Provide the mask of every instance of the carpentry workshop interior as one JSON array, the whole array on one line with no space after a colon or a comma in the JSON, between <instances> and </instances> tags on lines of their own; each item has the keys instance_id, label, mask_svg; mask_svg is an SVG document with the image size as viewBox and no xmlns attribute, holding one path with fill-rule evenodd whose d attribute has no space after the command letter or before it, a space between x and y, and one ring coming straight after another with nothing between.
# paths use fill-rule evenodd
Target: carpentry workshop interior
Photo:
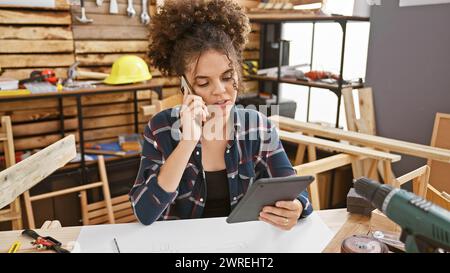
<instances>
[{"instance_id":1,"label":"carpentry workshop interior","mask_svg":"<svg viewBox=\"0 0 450 273\"><path fill-rule=\"evenodd\" d=\"M450 76L450 31L450 0L92 0L0 0L0 253L73 252L254 252L281 253L292 252L355 253L450 252ZM208 138L212 131L221 138Z\"/></svg>"}]
</instances>

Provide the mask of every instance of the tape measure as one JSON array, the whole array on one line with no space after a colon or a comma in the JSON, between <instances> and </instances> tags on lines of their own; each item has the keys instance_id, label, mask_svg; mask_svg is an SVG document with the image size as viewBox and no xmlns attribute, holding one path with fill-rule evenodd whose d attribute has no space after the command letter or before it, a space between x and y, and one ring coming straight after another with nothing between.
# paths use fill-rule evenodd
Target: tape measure
<instances>
[{"instance_id":1,"label":"tape measure","mask_svg":"<svg viewBox=\"0 0 450 273\"><path fill-rule=\"evenodd\" d=\"M342 242L341 249L341 253L388 253L389 251L387 245L372 237L363 235L354 235L351 237L347 238Z\"/></svg>"}]
</instances>

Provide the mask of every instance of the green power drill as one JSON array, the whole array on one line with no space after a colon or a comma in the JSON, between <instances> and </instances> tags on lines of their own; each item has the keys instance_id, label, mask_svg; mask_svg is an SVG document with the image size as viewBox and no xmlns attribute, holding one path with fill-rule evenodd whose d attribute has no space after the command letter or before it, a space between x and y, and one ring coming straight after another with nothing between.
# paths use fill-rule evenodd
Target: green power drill
<instances>
[{"instance_id":1,"label":"green power drill","mask_svg":"<svg viewBox=\"0 0 450 273\"><path fill-rule=\"evenodd\" d=\"M400 189L394 188L388 185L382 184L363 177L354 182L354 187L356 192L370 202L390 219L399 225L402 229L400 240L404 243L406 252L423 252L427 253L434 252L450 252L450 212L410 192Z\"/></svg>"}]
</instances>

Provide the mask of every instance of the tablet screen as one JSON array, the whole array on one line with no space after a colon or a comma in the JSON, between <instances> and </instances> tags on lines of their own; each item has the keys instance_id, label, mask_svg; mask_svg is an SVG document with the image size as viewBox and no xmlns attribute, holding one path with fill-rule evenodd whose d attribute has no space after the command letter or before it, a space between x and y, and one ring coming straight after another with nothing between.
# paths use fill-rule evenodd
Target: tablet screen
<instances>
[{"instance_id":1,"label":"tablet screen","mask_svg":"<svg viewBox=\"0 0 450 273\"><path fill-rule=\"evenodd\" d=\"M243 198L233 210L226 220L229 223L234 223L250 221L255 221L259 219L259 214L264 206L274 206L277 201L291 201L297 198L301 192L305 190L310 183L314 181L314 176L291 176L289 177L265 178L257 180L255 183L254 182Z\"/></svg>"}]
</instances>

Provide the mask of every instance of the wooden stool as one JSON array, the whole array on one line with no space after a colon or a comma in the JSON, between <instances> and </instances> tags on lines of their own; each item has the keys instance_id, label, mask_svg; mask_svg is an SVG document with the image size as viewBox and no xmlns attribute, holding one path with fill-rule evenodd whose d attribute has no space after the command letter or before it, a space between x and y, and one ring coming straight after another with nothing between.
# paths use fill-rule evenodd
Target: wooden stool
<instances>
[{"instance_id":1,"label":"wooden stool","mask_svg":"<svg viewBox=\"0 0 450 273\"><path fill-rule=\"evenodd\" d=\"M15 158L15 151L14 146L12 129L11 120L9 116L3 116L1 119L0 142L3 142L3 150L5 158L5 165L7 169L16 163ZM21 229L23 228L21 208L20 197L18 197L8 206L10 207L6 209L0 210L0 222L4 222L11 221L13 230Z\"/></svg>"},{"instance_id":2,"label":"wooden stool","mask_svg":"<svg viewBox=\"0 0 450 273\"><path fill-rule=\"evenodd\" d=\"M80 193L82 217L84 223L88 216L87 214L88 210L87 194L86 191L90 189L98 188L102 188L105 206L106 211L107 223L114 224L115 222L112 203L109 188L105 165L103 156L98 156L98 164L100 179L100 181L91 183L84 185L65 189L48 193L38 195L30 196L29 192L25 192L24 195L25 205L27 213L27 217L30 229L35 228L35 223L33 210L32 206L32 202L44 199L51 198L68 194L76 192Z\"/></svg>"}]
</instances>

